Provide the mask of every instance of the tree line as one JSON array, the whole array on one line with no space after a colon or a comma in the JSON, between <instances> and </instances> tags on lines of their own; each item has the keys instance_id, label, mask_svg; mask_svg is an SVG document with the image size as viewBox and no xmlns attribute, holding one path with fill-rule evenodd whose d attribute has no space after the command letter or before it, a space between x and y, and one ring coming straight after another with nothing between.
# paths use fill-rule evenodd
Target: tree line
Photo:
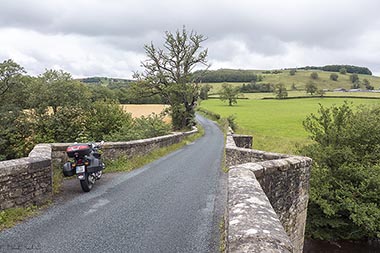
<instances>
[{"instance_id":1,"label":"tree line","mask_svg":"<svg viewBox=\"0 0 380 253\"><path fill-rule=\"evenodd\" d=\"M297 68L297 69L306 70L319 70L331 72L352 73L370 75L372 75L372 72L366 67L362 67L350 65L328 65L324 66L309 66Z\"/></svg>"},{"instance_id":2,"label":"tree line","mask_svg":"<svg viewBox=\"0 0 380 253\"><path fill-rule=\"evenodd\" d=\"M140 119L132 119L131 115L123 111L113 91L100 85L86 85L72 78L69 73L59 70L47 70L36 77L28 75L22 66L10 59L0 63L0 160L6 160L26 156L37 143L66 142L85 142L105 140L110 141L125 141L135 139L146 138L164 134L170 132L170 127L162 121L162 116L156 115Z\"/></svg>"}]
</instances>

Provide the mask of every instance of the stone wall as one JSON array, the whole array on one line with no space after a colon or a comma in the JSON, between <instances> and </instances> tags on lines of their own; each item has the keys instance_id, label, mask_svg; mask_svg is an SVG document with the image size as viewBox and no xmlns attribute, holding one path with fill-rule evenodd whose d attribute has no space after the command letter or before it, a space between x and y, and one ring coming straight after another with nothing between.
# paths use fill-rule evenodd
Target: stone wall
<instances>
[{"instance_id":1,"label":"stone wall","mask_svg":"<svg viewBox=\"0 0 380 253\"><path fill-rule=\"evenodd\" d=\"M125 142L106 142L102 147L103 154L102 157L107 160L112 160L116 159L121 156L125 156L128 158L135 156L139 156L144 155L149 153L155 149L171 145L180 142L183 138L187 136L195 133L199 130L193 129L192 131L175 133L168 135L151 138L148 139L136 140ZM51 144L52 156L52 161L54 165L59 166L63 165L63 163L67 161L68 158L66 154L66 148L73 143L55 143Z\"/></svg>"},{"instance_id":2,"label":"stone wall","mask_svg":"<svg viewBox=\"0 0 380 253\"><path fill-rule=\"evenodd\" d=\"M0 210L15 207L34 205L40 205L45 203L52 198L52 180L51 159L48 157L50 153L50 148L46 148L50 145L37 145L35 149L30 153L29 157L18 159L0 162Z\"/></svg>"},{"instance_id":3,"label":"stone wall","mask_svg":"<svg viewBox=\"0 0 380 253\"><path fill-rule=\"evenodd\" d=\"M45 203L51 199L52 195L52 190L53 166L62 166L64 162L68 159L65 151L70 143L54 143L52 144L40 144L36 145L27 158L4 161L0 161L0 210L14 207L18 207L32 205L39 205ZM183 133L175 133L168 135L148 139L125 142L108 142L103 145L103 159L116 159L121 156L125 156L129 157L148 154L155 149L177 143L181 141L186 136L196 133L196 129Z\"/></svg>"},{"instance_id":4,"label":"stone wall","mask_svg":"<svg viewBox=\"0 0 380 253\"><path fill-rule=\"evenodd\" d=\"M238 147L246 145L242 140L247 139L234 135L228 135L226 145L226 162L230 169L228 175L228 211L227 224L229 252L236 252L245 251L246 247L253 246L251 252L302 252L306 219L311 162L311 158L272 153ZM284 239L279 224L287 234L288 240ZM236 205L245 207L236 211ZM234 142L237 138L240 142ZM235 188L239 188L240 194ZM241 248L237 247L241 242ZM290 247L287 240L291 242ZM272 214L273 209L276 215Z\"/></svg>"}]
</instances>

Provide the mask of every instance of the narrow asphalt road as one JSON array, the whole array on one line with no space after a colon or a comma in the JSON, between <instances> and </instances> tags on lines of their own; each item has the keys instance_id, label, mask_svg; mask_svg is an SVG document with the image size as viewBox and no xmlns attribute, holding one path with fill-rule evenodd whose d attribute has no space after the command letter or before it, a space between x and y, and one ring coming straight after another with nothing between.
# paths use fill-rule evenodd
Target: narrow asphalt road
<instances>
[{"instance_id":1,"label":"narrow asphalt road","mask_svg":"<svg viewBox=\"0 0 380 253\"><path fill-rule=\"evenodd\" d=\"M224 142L223 134L215 123L198 116L198 119L205 129L205 136L179 150L148 165L128 173L121 173L107 181L98 181L91 192L81 194L63 203L56 204L41 215L10 229L0 233L0 252L159 252L218 252L219 242L219 236L218 225L222 218L224 205L224 176L221 170L221 164ZM81 189L78 181L77 188Z\"/></svg>"}]
</instances>

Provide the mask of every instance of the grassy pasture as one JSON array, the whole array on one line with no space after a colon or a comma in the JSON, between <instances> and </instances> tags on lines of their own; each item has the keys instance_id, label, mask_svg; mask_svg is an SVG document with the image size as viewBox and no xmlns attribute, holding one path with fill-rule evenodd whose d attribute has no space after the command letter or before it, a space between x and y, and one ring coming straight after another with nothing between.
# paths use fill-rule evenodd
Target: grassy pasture
<instances>
[{"instance_id":1,"label":"grassy pasture","mask_svg":"<svg viewBox=\"0 0 380 253\"><path fill-rule=\"evenodd\" d=\"M337 72L318 71L306 70L298 70L294 76L289 75L289 70L285 70L281 73L277 74L262 74L263 71L252 71L256 74L263 76L263 81L258 83L270 83L272 84L283 83L288 90L291 90L292 83L294 83L298 90L304 90L306 85L309 81L313 81L319 89L328 89L332 90L336 88L341 88L350 89L352 84L349 78L351 74L347 73L348 74L343 75ZM380 89L380 77L367 75L359 74L359 80L363 81L366 78L375 89ZM223 83L208 83L213 87L210 93L218 93L221 89ZM309 75L313 72L317 72L319 77L317 80L312 80ZM335 72L339 76L337 81L330 80L330 75ZM242 86L243 82L239 83L230 83L235 86ZM249 82L245 82L246 84Z\"/></svg>"},{"instance_id":2,"label":"grassy pasture","mask_svg":"<svg viewBox=\"0 0 380 253\"><path fill-rule=\"evenodd\" d=\"M310 142L307 132L304 129L302 123L305 118L312 113L317 113L320 104L327 107L334 105L339 105L347 101L352 102L356 105L367 105L380 104L380 100L374 99L356 99L352 98L348 99L334 98L316 98L281 100L263 100L255 99L239 100L237 104L231 107L219 100L215 99L202 101L201 107L219 114L224 117L235 114L237 123L239 127L238 133L250 134L254 136L254 149L284 153L295 153L299 145L303 145Z\"/></svg>"}]
</instances>

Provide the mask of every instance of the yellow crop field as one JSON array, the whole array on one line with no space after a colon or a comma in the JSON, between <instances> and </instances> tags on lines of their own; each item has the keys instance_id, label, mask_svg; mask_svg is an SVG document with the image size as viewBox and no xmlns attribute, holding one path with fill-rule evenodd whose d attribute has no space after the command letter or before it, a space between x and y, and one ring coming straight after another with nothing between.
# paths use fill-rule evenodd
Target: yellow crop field
<instances>
[{"instance_id":1,"label":"yellow crop field","mask_svg":"<svg viewBox=\"0 0 380 253\"><path fill-rule=\"evenodd\" d=\"M159 114L169 107L169 105L157 104L123 104L122 107L125 112L131 113L132 117L134 118L138 118L142 116L148 116L153 113L158 114ZM165 116L164 121L168 123L172 121L169 115Z\"/></svg>"}]
</instances>

